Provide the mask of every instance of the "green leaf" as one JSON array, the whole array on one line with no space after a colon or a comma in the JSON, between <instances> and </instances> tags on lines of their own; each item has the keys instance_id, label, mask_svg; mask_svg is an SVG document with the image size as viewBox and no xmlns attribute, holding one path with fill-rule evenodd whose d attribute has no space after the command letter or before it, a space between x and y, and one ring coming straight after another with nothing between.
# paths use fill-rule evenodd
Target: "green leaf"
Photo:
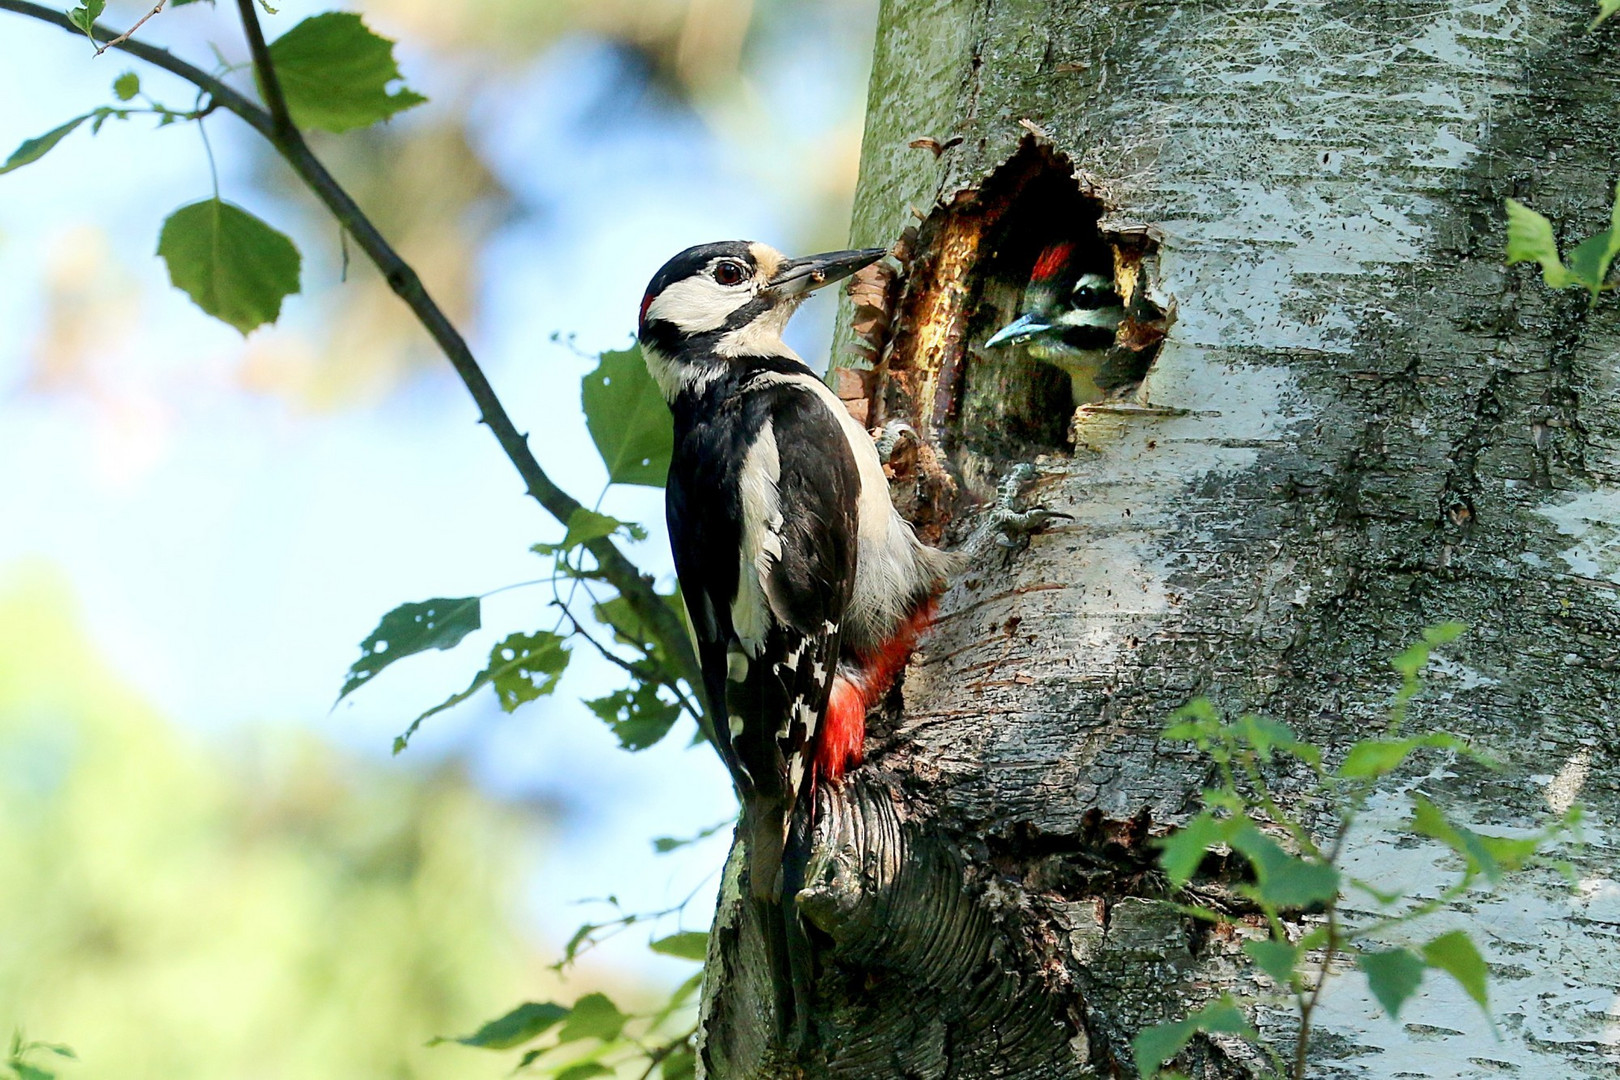
<instances>
[{"instance_id":1,"label":"green leaf","mask_svg":"<svg viewBox=\"0 0 1620 1080\"><path fill-rule=\"evenodd\" d=\"M1270 761L1273 749L1288 749L1298 744L1292 728L1280 722L1253 715L1246 715L1233 725L1233 734L1241 742L1252 748L1261 761Z\"/></svg>"},{"instance_id":2,"label":"green leaf","mask_svg":"<svg viewBox=\"0 0 1620 1080\"><path fill-rule=\"evenodd\" d=\"M1392 1020L1397 1018L1403 1004L1417 989L1421 983L1426 966L1423 959L1409 949L1398 948L1390 950L1361 952L1357 962L1365 974L1372 993Z\"/></svg>"},{"instance_id":3,"label":"green leaf","mask_svg":"<svg viewBox=\"0 0 1620 1080\"><path fill-rule=\"evenodd\" d=\"M659 695L657 683L640 682L601 698L585 700L584 704L613 730L623 749L637 751L652 747L666 735L680 716L681 706L667 701Z\"/></svg>"},{"instance_id":4,"label":"green leaf","mask_svg":"<svg viewBox=\"0 0 1620 1080\"><path fill-rule=\"evenodd\" d=\"M566 638L548 631L531 634L513 633L493 647L486 667L475 675L467 688L420 714L394 741L394 753L400 753L425 720L468 699L486 685L493 685L503 711L512 712L521 704L552 693L572 654L563 647Z\"/></svg>"},{"instance_id":5,"label":"green leaf","mask_svg":"<svg viewBox=\"0 0 1620 1080\"><path fill-rule=\"evenodd\" d=\"M104 11L106 4L106 0L85 0L84 3L67 12L67 17L72 24L94 40L92 29L94 23Z\"/></svg>"},{"instance_id":6,"label":"green leaf","mask_svg":"<svg viewBox=\"0 0 1620 1080\"><path fill-rule=\"evenodd\" d=\"M645 528L637 523L623 521L584 507L579 507L570 515L563 540L557 543L539 543L531 546L531 550L541 555L553 555L570 550L592 540L610 536L621 531L632 540L645 540L648 534Z\"/></svg>"},{"instance_id":7,"label":"green leaf","mask_svg":"<svg viewBox=\"0 0 1620 1080\"><path fill-rule=\"evenodd\" d=\"M385 615L375 630L361 643L362 655L350 668L339 696L340 701L394 661L431 649L446 650L458 644L468 634L481 628L481 599L474 597L440 598L400 605Z\"/></svg>"},{"instance_id":8,"label":"green leaf","mask_svg":"<svg viewBox=\"0 0 1620 1080\"><path fill-rule=\"evenodd\" d=\"M1410 827L1415 833L1438 840L1463 857L1468 878L1482 874L1493 883L1499 881L1504 872L1520 869L1536 854L1543 842L1542 836L1521 838L1488 836L1450 822L1436 804L1422 794L1413 794L1412 799L1414 812Z\"/></svg>"},{"instance_id":9,"label":"green leaf","mask_svg":"<svg viewBox=\"0 0 1620 1080\"><path fill-rule=\"evenodd\" d=\"M15 1080L56 1080L56 1074L50 1071L20 1060L14 1060L6 1064L15 1073Z\"/></svg>"},{"instance_id":10,"label":"green leaf","mask_svg":"<svg viewBox=\"0 0 1620 1080\"><path fill-rule=\"evenodd\" d=\"M1288 942L1275 939L1248 941L1243 947L1243 951L1269 976L1276 982L1285 986L1289 984L1293 976L1301 952L1297 946Z\"/></svg>"},{"instance_id":11,"label":"green leaf","mask_svg":"<svg viewBox=\"0 0 1620 1080\"><path fill-rule=\"evenodd\" d=\"M602 929L602 925L591 923L586 923L578 927L565 945L562 958L552 966L553 970L561 970L568 965L574 962L582 945L586 943L597 930Z\"/></svg>"},{"instance_id":12,"label":"green leaf","mask_svg":"<svg viewBox=\"0 0 1620 1080\"><path fill-rule=\"evenodd\" d=\"M1510 265L1531 260L1541 265L1545 282L1550 288L1561 289L1575 283L1575 279L1559 257L1550 220L1514 199L1508 198L1505 202L1507 220L1506 263Z\"/></svg>"},{"instance_id":13,"label":"green leaf","mask_svg":"<svg viewBox=\"0 0 1620 1080\"><path fill-rule=\"evenodd\" d=\"M1599 0L1598 13L1589 25L1588 30L1594 29L1620 9L1620 0Z\"/></svg>"},{"instance_id":14,"label":"green leaf","mask_svg":"<svg viewBox=\"0 0 1620 1080\"><path fill-rule=\"evenodd\" d=\"M1180 1021L1156 1025L1139 1032L1132 1041L1132 1053L1141 1080L1152 1077L1164 1063L1172 1059L1198 1032L1216 1032L1236 1034L1250 1041L1258 1040L1258 1036L1229 997L1224 997Z\"/></svg>"},{"instance_id":15,"label":"green leaf","mask_svg":"<svg viewBox=\"0 0 1620 1080\"><path fill-rule=\"evenodd\" d=\"M723 830L731 828L735 825L735 818L731 818L707 827L690 837L679 838L666 836L655 838L652 842L655 853L665 854L683 847L688 846L708 838Z\"/></svg>"},{"instance_id":16,"label":"green leaf","mask_svg":"<svg viewBox=\"0 0 1620 1080\"><path fill-rule=\"evenodd\" d=\"M1257 884L1253 891L1261 901L1281 908L1302 908L1330 901L1339 894L1340 880L1338 869L1329 864L1292 855L1251 823L1244 822L1231 832L1230 844L1248 859L1255 869Z\"/></svg>"},{"instance_id":17,"label":"green leaf","mask_svg":"<svg viewBox=\"0 0 1620 1080\"><path fill-rule=\"evenodd\" d=\"M1222 725L1213 705L1207 698L1199 697L1188 702L1171 713L1168 725L1160 736L1166 740L1194 742L1202 749L1207 749L1211 741L1218 737Z\"/></svg>"},{"instance_id":18,"label":"green leaf","mask_svg":"<svg viewBox=\"0 0 1620 1080\"><path fill-rule=\"evenodd\" d=\"M564 1043L586 1039L610 1040L617 1037L628 1019L609 998L600 993L593 993L579 999L573 1007L571 1015L558 1034L559 1043Z\"/></svg>"},{"instance_id":19,"label":"green leaf","mask_svg":"<svg viewBox=\"0 0 1620 1080\"><path fill-rule=\"evenodd\" d=\"M1616 255L1620 253L1620 183L1617 183L1614 198L1611 204L1611 223L1610 228L1582 242L1570 253L1570 269L1588 288L1592 302L1596 300Z\"/></svg>"},{"instance_id":20,"label":"green leaf","mask_svg":"<svg viewBox=\"0 0 1620 1080\"><path fill-rule=\"evenodd\" d=\"M657 487L665 486L673 447L673 428L670 413L659 388L648 373L639 346L602 353L598 367L582 379L582 402L589 432L606 467L611 482Z\"/></svg>"},{"instance_id":21,"label":"green leaf","mask_svg":"<svg viewBox=\"0 0 1620 1080\"><path fill-rule=\"evenodd\" d=\"M696 1057L689 1049L683 1048L669 1054L661 1064L661 1080L691 1080L695 1075Z\"/></svg>"},{"instance_id":22,"label":"green leaf","mask_svg":"<svg viewBox=\"0 0 1620 1080\"><path fill-rule=\"evenodd\" d=\"M674 668L663 646L655 640L645 624L626 598L620 595L593 607L593 613L600 622L612 629L616 642L637 648L664 673L673 677ZM672 593L657 595L670 610L682 627L686 627L686 615L684 603L678 590Z\"/></svg>"},{"instance_id":23,"label":"green leaf","mask_svg":"<svg viewBox=\"0 0 1620 1080\"><path fill-rule=\"evenodd\" d=\"M40 159L93 114L88 113L72 119L38 137L26 140L0 165L0 176Z\"/></svg>"},{"instance_id":24,"label":"green leaf","mask_svg":"<svg viewBox=\"0 0 1620 1080\"><path fill-rule=\"evenodd\" d=\"M528 1002L515 1008L499 1018L486 1023L470 1035L450 1038L440 1037L430 1041L429 1046L447 1042L454 1042L469 1046L500 1050L512 1048L539 1036L570 1015L571 1010L564 1006L549 1002L543 1003Z\"/></svg>"},{"instance_id":25,"label":"green leaf","mask_svg":"<svg viewBox=\"0 0 1620 1080\"><path fill-rule=\"evenodd\" d=\"M1488 1016L1488 969L1484 959L1467 933L1459 929L1438 936L1423 946L1423 956L1428 965L1443 971L1452 976Z\"/></svg>"},{"instance_id":26,"label":"green leaf","mask_svg":"<svg viewBox=\"0 0 1620 1080\"><path fill-rule=\"evenodd\" d=\"M127 102L133 99L140 91L140 81L138 75L131 70L119 75L112 85L113 91L118 100Z\"/></svg>"},{"instance_id":27,"label":"green leaf","mask_svg":"<svg viewBox=\"0 0 1620 1080\"><path fill-rule=\"evenodd\" d=\"M306 18L270 45L269 52L293 121L298 127L337 132L368 126L428 100L405 87L389 92L388 85L401 78L393 53L393 42L370 31L357 13L329 12Z\"/></svg>"},{"instance_id":28,"label":"green leaf","mask_svg":"<svg viewBox=\"0 0 1620 1080\"><path fill-rule=\"evenodd\" d=\"M162 227L157 252L166 261L172 284L186 292L200 308L234 327L245 336L258 326L276 321L284 297L299 292L300 254L291 240L248 212L216 198L189 204L172 213Z\"/></svg>"},{"instance_id":29,"label":"green leaf","mask_svg":"<svg viewBox=\"0 0 1620 1080\"><path fill-rule=\"evenodd\" d=\"M588 1061L571 1065L556 1074L553 1080L589 1080L589 1078L614 1075L612 1071L598 1062Z\"/></svg>"},{"instance_id":30,"label":"green leaf","mask_svg":"<svg viewBox=\"0 0 1620 1080\"><path fill-rule=\"evenodd\" d=\"M1206 810L1192 819L1180 829L1156 842L1160 849L1159 864L1167 875L1172 889L1181 889L1192 876L1210 848L1227 841L1227 826L1217 820Z\"/></svg>"},{"instance_id":31,"label":"green leaf","mask_svg":"<svg viewBox=\"0 0 1620 1080\"><path fill-rule=\"evenodd\" d=\"M686 960L703 961L707 957L708 937L707 932L695 931L682 931L651 942L649 947L653 952Z\"/></svg>"},{"instance_id":32,"label":"green leaf","mask_svg":"<svg viewBox=\"0 0 1620 1080\"><path fill-rule=\"evenodd\" d=\"M512 712L520 705L552 693L570 658L570 654L563 646L565 638L552 632L539 632L531 635L514 633L492 648L489 665L483 673L493 685L503 711Z\"/></svg>"},{"instance_id":33,"label":"green leaf","mask_svg":"<svg viewBox=\"0 0 1620 1080\"><path fill-rule=\"evenodd\" d=\"M1447 644L1461 637L1467 630L1467 625L1458 621L1448 621L1428 626L1422 633L1423 640L1433 647Z\"/></svg>"},{"instance_id":34,"label":"green leaf","mask_svg":"<svg viewBox=\"0 0 1620 1080\"><path fill-rule=\"evenodd\" d=\"M1338 775L1345 778L1368 778L1382 776L1397 769L1419 742L1415 739L1374 739L1355 743L1338 770Z\"/></svg>"}]
</instances>

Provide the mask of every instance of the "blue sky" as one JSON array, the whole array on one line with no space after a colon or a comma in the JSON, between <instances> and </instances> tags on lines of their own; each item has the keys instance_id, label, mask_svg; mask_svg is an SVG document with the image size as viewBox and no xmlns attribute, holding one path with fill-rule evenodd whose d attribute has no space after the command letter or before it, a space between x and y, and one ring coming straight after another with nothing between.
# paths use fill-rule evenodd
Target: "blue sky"
<instances>
[{"instance_id":1,"label":"blue sky","mask_svg":"<svg viewBox=\"0 0 1620 1080\"><path fill-rule=\"evenodd\" d=\"M333 229L287 193L290 175L262 159L244 126L221 113L207 123L223 193L294 236L305 251L304 296L289 299L280 329L245 342L171 289L153 251L163 215L211 190L203 143L190 125L153 131L144 120L76 133L41 162L0 178L0 576L48 565L69 580L98 649L167 715L204 738L228 740L245 726L299 724L385 759L390 739L416 712L464 686L498 636L548 626L546 589L513 590L487 602L484 631L455 652L410 659L329 713L344 670L381 614L402 601L478 593L546 572L527 546L561 532L528 498L446 364L413 371L338 407L314 407L252 386L253 350L317 342L352 294L341 281ZM664 259L689 243L748 236L786 247L841 243L848 206L814 167L834 145L853 160L871 34L868 3L790 9L754 48L743 78L695 111L656 95L625 99L622 51L601 38L568 35L528 62L489 76L474 55L428 52L401 31L400 61L412 85L434 100L394 124L433 124L433 108L466 107L469 145L511 196L474 256L477 318L464 329L503 400L554 479L588 502L604 479L578 410L578 380L593 364L579 353L626 344L644 282ZM724 855L724 837L654 862L649 837L693 832L729 815L733 798L712 752L686 749L683 730L646 754L626 754L577 700L614 688L617 674L581 653L557 696L503 716L487 698L431 720L398 767L461 754L486 790L501 798L538 801L564 811L531 903L540 929L562 934L591 912L570 902L613 892L632 907L661 907L705 880ZM0 151L108 99L107 85L126 68L171 105L192 100L179 83L43 25L0 13ZM228 4L163 13L142 34L205 63L211 39L232 59L240 54ZM603 509L654 527L632 554L653 573L669 573L658 491L612 490ZM799 316L792 337L807 357L822 358L833 309L825 296ZM287 2L266 27L272 37L318 6ZM107 22L126 25L139 4L112 4ZM712 908L701 899L686 920L703 927ZM617 955L640 964L639 938Z\"/></svg>"}]
</instances>

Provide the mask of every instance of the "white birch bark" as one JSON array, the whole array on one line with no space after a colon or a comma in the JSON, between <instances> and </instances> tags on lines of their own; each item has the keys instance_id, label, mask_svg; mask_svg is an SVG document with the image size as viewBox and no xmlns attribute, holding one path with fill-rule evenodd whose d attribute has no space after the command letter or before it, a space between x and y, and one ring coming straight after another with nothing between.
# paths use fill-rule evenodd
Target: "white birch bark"
<instances>
[{"instance_id":1,"label":"white birch bark","mask_svg":"<svg viewBox=\"0 0 1620 1080\"><path fill-rule=\"evenodd\" d=\"M1620 31L1584 32L1590 6L1542 0L1091 2L1056 0L888 0L881 19L852 243L881 244L981 182L1038 128L1121 222L1144 223L1161 239L1155 288L1175 320L1137 399L1167 413L1098 412L1077 421L1075 448L1038 455L1036 498L1068 515L1009 558L982 556L946 597L939 631L907 674L902 711L875 734L861 782L824 795L816 872L803 906L824 937L816 1048L798 1062L769 1049L758 953L741 910L721 905L705 1006L706 1075L973 1078L1131 1075L1130 1036L1226 990L1252 1003L1264 990L1226 935L1200 933L1172 909L1146 841L1194 813L1208 762L1156 738L1171 710L1194 695L1289 722L1302 736L1336 749L1380 732L1397 681L1386 660L1428 625L1452 618L1472 627L1436 664L1411 724L1465 734L1505 762L1497 774L1455 761L1392 781L1355 835L1348 868L1383 886L1431 896L1452 866L1442 847L1402 839L1407 790L1424 790L1457 819L1500 831L1526 829L1578 799L1589 811L1573 889L1554 871L1531 871L1389 941L1413 945L1451 927L1469 930L1491 964L1493 1026L1455 985L1433 974L1396 1023L1382 1016L1354 971L1339 974L1324 997L1310 1075L1359 1078L1620 1076L1620 875L1615 868L1620 738L1620 344L1615 303L1549 292L1530 269L1503 267L1503 197L1514 196L1549 214L1571 243L1604 227L1616 166ZM943 455L960 488L948 535L968 537L1004 459L973 449L993 400L941 424ZM1259 1059L1227 1039L1190 1050L1193 1075L1249 1076ZM964 387L991 385L997 362L968 346ZM1269 1039L1287 1044L1290 1013L1262 1003L1255 1011ZM936 157L916 139L958 142Z\"/></svg>"}]
</instances>

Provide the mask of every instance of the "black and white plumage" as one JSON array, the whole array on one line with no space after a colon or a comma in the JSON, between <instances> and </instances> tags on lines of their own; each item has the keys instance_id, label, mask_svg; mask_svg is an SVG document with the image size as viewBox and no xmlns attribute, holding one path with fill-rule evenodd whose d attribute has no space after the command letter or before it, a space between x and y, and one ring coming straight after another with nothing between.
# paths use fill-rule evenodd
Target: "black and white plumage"
<instances>
[{"instance_id":1,"label":"black and white plumage","mask_svg":"<svg viewBox=\"0 0 1620 1080\"><path fill-rule=\"evenodd\" d=\"M719 748L741 798L750 893L777 911L798 892L808 845L813 784L837 779L860 755L866 704L886 690L926 624L948 565L948 556L922 544L894 510L873 441L828 388L781 339L782 329L806 294L883 257L882 248L790 259L763 244L735 241L696 246L674 257L653 277L642 303L639 337L648 368L672 409L676 440L665 500L672 545ZM778 980L779 1006L790 1007L804 988L803 935L790 905L783 928L794 970L792 998Z\"/></svg>"},{"instance_id":2,"label":"black and white plumage","mask_svg":"<svg viewBox=\"0 0 1620 1080\"><path fill-rule=\"evenodd\" d=\"M1096 399L1116 381L1107 370L1110 350L1128 313L1111 277L1093 272L1081 272L1074 245L1065 241L1047 246L1036 261L1022 299L1020 316L985 340L986 348L1022 345L1028 357L1061 367L1070 376L1073 399L1076 404Z\"/></svg>"}]
</instances>

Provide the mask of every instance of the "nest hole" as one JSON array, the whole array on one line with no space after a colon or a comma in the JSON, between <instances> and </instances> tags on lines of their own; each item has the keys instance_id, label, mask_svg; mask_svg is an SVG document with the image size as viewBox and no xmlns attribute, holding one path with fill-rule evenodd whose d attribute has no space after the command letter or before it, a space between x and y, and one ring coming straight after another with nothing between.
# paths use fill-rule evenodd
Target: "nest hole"
<instances>
[{"instance_id":1,"label":"nest hole","mask_svg":"<svg viewBox=\"0 0 1620 1080\"><path fill-rule=\"evenodd\" d=\"M1023 457L1032 452L1073 449L1072 425L1078 406L1133 400L1157 356L1166 328L1166 314L1151 295L1157 272L1157 244L1145 227L1120 226L1110 220L1111 207L1078 182L1069 159L1028 138L1015 155L983 183L976 201L984 230L973 271L978 280L966 319L961 377L956 389L956 435L963 448L1000 457Z\"/></svg>"}]
</instances>

